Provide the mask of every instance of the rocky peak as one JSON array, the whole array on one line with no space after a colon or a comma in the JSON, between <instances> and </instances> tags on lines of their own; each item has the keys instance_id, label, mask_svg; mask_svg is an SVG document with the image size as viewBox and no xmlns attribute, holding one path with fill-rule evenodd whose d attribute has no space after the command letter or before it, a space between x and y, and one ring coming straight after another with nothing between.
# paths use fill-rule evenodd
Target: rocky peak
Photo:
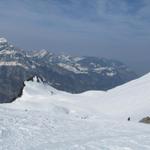
<instances>
[{"instance_id":1,"label":"rocky peak","mask_svg":"<svg viewBox=\"0 0 150 150\"><path fill-rule=\"evenodd\" d=\"M8 43L7 39L3 38L0 38L0 51L6 49L8 47Z\"/></svg>"},{"instance_id":2,"label":"rocky peak","mask_svg":"<svg viewBox=\"0 0 150 150\"><path fill-rule=\"evenodd\" d=\"M2 37L0 39L0 45L3 44L7 44L8 42L6 41L8 40Z\"/></svg>"}]
</instances>

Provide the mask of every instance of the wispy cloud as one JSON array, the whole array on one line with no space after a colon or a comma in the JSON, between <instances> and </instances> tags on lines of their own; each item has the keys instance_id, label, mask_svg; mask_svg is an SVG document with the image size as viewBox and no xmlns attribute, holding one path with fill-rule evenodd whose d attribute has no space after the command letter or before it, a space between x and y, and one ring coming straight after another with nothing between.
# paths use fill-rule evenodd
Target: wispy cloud
<instances>
[{"instance_id":1,"label":"wispy cloud","mask_svg":"<svg viewBox=\"0 0 150 150\"><path fill-rule=\"evenodd\" d=\"M147 54L150 54L149 50L150 44L150 32L149 28L150 24L150 0L12 0L1 0L0 5L0 34L9 38L14 42L25 48L32 49L37 49L44 48L49 49L55 51L69 51L70 53L88 55L101 55L109 57L114 57L130 61L133 57L138 56L148 60L149 58Z\"/></svg>"}]
</instances>

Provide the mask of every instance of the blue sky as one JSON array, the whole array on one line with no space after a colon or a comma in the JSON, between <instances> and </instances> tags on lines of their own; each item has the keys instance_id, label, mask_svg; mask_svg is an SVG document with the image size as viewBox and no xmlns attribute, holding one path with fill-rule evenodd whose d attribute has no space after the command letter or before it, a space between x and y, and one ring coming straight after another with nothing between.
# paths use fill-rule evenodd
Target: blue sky
<instances>
[{"instance_id":1,"label":"blue sky","mask_svg":"<svg viewBox=\"0 0 150 150\"><path fill-rule=\"evenodd\" d=\"M114 58L123 61L134 69L139 72L150 72L150 58L149 60L150 51L150 0L0 0L0 36L3 36L19 47L29 50L47 49L56 53L62 52L75 55L84 55Z\"/></svg>"}]
</instances>

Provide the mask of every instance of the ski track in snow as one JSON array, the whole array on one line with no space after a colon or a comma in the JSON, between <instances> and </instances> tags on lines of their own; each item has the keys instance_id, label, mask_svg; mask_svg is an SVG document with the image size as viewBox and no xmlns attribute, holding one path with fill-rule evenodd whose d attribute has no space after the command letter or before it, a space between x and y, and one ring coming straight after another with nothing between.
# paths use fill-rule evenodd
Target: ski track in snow
<instances>
[{"instance_id":1,"label":"ski track in snow","mask_svg":"<svg viewBox=\"0 0 150 150\"><path fill-rule=\"evenodd\" d=\"M148 110L149 104L148 96L150 88L148 81L150 80L150 74L140 79L136 80L107 92L103 92L91 91L80 94L74 95L63 92L43 84L30 81L26 82L26 86L23 92L23 96L11 104L0 104L0 150L150 150L150 126L142 123L138 123L140 117L150 114ZM127 116L132 113L131 120L129 123L127 120ZM132 97L135 101L137 105L133 106ZM142 95L144 99L142 105L141 101ZM140 93L136 93L139 89ZM134 109L130 109L132 105ZM121 89L121 92L117 92Z\"/></svg>"}]
</instances>

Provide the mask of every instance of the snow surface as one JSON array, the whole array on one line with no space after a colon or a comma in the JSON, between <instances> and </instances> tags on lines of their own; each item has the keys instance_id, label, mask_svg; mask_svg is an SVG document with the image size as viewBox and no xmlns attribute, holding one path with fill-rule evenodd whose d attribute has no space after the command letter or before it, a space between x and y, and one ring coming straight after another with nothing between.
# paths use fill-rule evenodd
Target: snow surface
<instances>
[{"instance_id":1,"label":"snow surface","mask_svg":"<svg viewBox=\"0 0 150 150\"><path fill-rule=\"evenodd\" d=\"M0 66L16 66L23 67L25 69L29 69L27 66L16 61L0 61Z\"/></svg>"},{"instance_id":2,"label":"snow surface","mask_svg":"<svg viewBox=\"0 0 150 150\"><path fill-rule=\"evenodd\" d=\"M13 55L17 53L17 52L13 50L9 51L11 50L2 50L1 52L0 50L0 55Z\"/></svg>"},{"instance_id":3,"label":"snow surface","mask_svg":"<svg viewBox=\"0 0 150 150\"><path fill-rule=\"evenodd\" d=\"M62 63L58 63L58 67L59 66L69 71L73 72L77 74L88 74L88 68L82 67L81 68L80 64L74 64L76 65Z\"/></svg>"},{"instance_id":4,"label":"snow surface","mask_svg":"<svg viewBox=\"0 0 150 150\"><path fill-rule=\"evenodd\" d=\"M150 126L137 122L142 118L150 115L150 74L148 74L143 77L113 89L106 92L98 91L89 91L79 94L71 94L57 90L45 84L34 81L25 82L25 86L22 97L10 104L0 104L0 150L77 150L150 150ZM127 119L130 115L132 121L128 122Z\"/></svg>"},{"instance_id":5,"label":"snow surface","mask_svg":"<svg viewBox=\"0 0 150 150\"><path fill-rule=\"evenodd\" d=\"M38 51L34 52L33 51L32 57L35 57L42 58L49 54L50 53L46 50L45 49L41 50L37 52ZM29 54L29 56L30 56L30 55Z\"/></svg>"}]
</instances>

